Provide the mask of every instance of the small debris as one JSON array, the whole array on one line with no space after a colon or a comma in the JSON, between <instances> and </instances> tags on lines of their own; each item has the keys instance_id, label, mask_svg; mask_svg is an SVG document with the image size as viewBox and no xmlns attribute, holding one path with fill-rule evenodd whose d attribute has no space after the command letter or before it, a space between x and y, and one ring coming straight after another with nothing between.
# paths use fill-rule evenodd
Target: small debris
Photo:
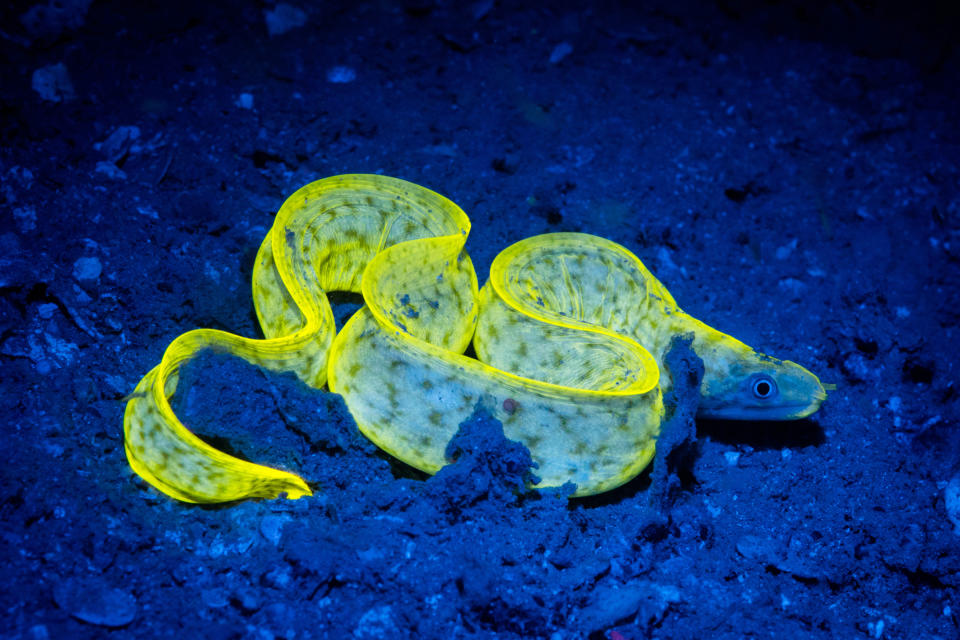
<instances>
[{"instance_id":1,"label":"small debris","mask_svg":"<svg viewBox=\"0 0 960 640\"><path fill-rule=\"evenodd\" d=\"M210 608L222 608L230 604L229 594L223 588L213 587L215 588L203 589L201 592L201 599L206 606Z\"/></svg>"},{"instance_id":2,"label":"small debris","mask_svg":"<svg viewBox=\"0 0 960 640\"><path fill-rule=\"evenodd\" d=\"M94 280L98 279L102 272L102 265L99 259L95 257L80 258L74 263L73 274L74 278L81 281Z\"/></svg>"},{"instance_id":3,"label":"small debris","mask_svg":"<svg viewBox=\"0 0 960 640\"><path fill-rule=\"evenodd\" d=\"M96 163L95 172L102 174L111 179L116 180L125 180L127 176L125 172L116 166L113 162L107 161L100 161Z\"/></svg>"},{"instance_id":4,"label":"small debris","mask_svg":"<svg viewBox=\"0 0 960 640\"><path fill-rule=\"evenodd\" d=\"M393 638L397 637L398 629L394 621L390 605L383 605L369 609L360 619L354 631L354 637L359 638L379 639L384 638Z\"/></svg>"},{"instance_id":5,"label":"small debris","mask_svg":"<svg viewBox=\"0 0 960 640\"><path fill-rule=\"evenodd\" d=\"M136 616L137 606L135 598L129 593L122 590L113 588L102 579L96 576L91 576L80 579L68 579L55 585L53 593L54 602L62 609L80 621L103 627L118 628L130 624Z\"/></svg>"},{"instance_id":6,"label":"small debris","mask_svg":"<svg viewBox=\"0 0 960 640\"><path fill-rule=\"evenodd\" d=\"M17 207L13 208L13 214L19 230L23 233L27 233L36 229L37 216L35 208L31 206Z\"/></svg>"},{"instance_id":7,"label":"small debris","mask_svg":"<svg viewBox=\"0 0 960 640\"><path fill-rule=\"evenodd\" d=\"M352 68L345 66L336 66L329 69L326 76L329 83L342 84L353 82L356 78L356 72Z\"/></svg>"},{"instance_id":8,"label":"small debris","mask_svg":"<svg viewBox=\"0 0 960 640\"><path fill-rule=\"evenodd\" d=\"M262 576L261 582L273 588L281 590L285 588L291 583L292 579L290 567L284 566L273 568Z\"/></svg>"},{"instance_id":9,"label":"small debris","mask_svg":"<svg viewBox=\"0 0 960 640\"><path fill-rule=\"evenodd\" d=\"M438 35L442 42L450 49L458 53L468 53L476 49L480 44L477 33L464 28L439 33Z\"/></svg>"},{"instance_id":10,"label":"small debris","mask_svg":"<svg viewBox=\"0 0 960 640\"><path fill-rule=\"evenodd\" d=\"M139 127L135 126L119 126L101 143L95 145L110 161L116 164L128 154L131 152L131 147L141 134Z\"/></svg>"},{"instance_id":11,"label":"small debris","mask_svg":"<svg viewBox=\"0 0 960 640\"><path fill-rule=\"evenodd\" d=\"M848 353L841 365L842 370L847 378L852 382L861 382L877 378L879 374L878 370L861 354L856 352Z\"/></svg>"},{"instance_id":12,"label":"small debris","mask_svg":"<svg viewBox=\"0 0 960 640\"><path fill-rule=\"evenodd\" d=\"M798 244L797 238L793 238L790 242L776 249L775 254L776 258L780 260L784 260L788 258L796 248Z\"/></svg>"},{"instance_id":13,"label":"small debris","mask_svg":"<svg viewBox=\"0 0 960 640\"><path fill-rule=\"evenodd\" d=\"M302 10L287 3L279 3L272 10L268 9L264 11L265 20L268 33L271 37L283 34L305 25L307 21L307 14Z\"/></svg>"},{"instance_id":14,"label":"small debris","mask_svg":"<svg viewBox=\"0 0 960 640\"><path fill-rule=\"evenodd\" d=\"M659 266L659 272L667 274L678 272L685 278L687 277L687 273L685 267L681 268L673 261L670 250L663 246L657 248L656 258Z\"/></svg>"},{"instance_id":15,"label":"small debris","mask_svg":"<svg viewBox=\"0 0 960 640\"><path fill-rule=\"evenodd\" d=\"M118 395L121 396L128 395L134 387L134 383L128 383L122 376L111 374L106 374L103 379L107 386Z\"/></svg>"},{"instance_id":16,"label":"small debris","mask_svg":"<svg viewBox=\"0 0 960 640\"><path fill-rule=\"evenodd\" d=\"M39 94L42 99L53 102L71 101L75 96L74 91L67 68L62 62L43 67L34 71L32 77L32 88Z\"/></svg>"},{"instance_id":17,"label":"small debris","mask_svg":"<svg viewBox=\"0 0 960 640\"><path fill-rule=\"evenodd\" d=\"M530 485L538 482L533 473L534 464L529 451L523 444L508 439L504 436L502 423L493 417L487 409L478 404L472 416L460 424L458 431L446 446L445 457L450 463L426 481L429 490L444 503L446 512L457 519L468 506L484 502L503 504L515 504Z\"/></svg>"},{"instance_id":18,"label":"small debris","mask_svg":"<svg viewBox=\"0 0 960 640\"><path fill-rule=\"evenodd\" d=\"M135 208L138 213L153 219L159 219L159 215L157 211L152 207L148 205L141 206L136 206Z\"/></svg>"},{"instance_id":19,"label":"small debris","mask_svg":"<svg viewBox=\"0 0 960 640\"><path fill-rule=\"evenodd\" d=\"M550 55L549 62L552 64L557 64L567 57L573 50L573 46L566 42L561 42L555 46Z\"/></svg>"},{"instance_id":20,"label":"small debris","mask_svg":"<svg viewBox=\"0 0 960 640\"><path fill-rule=\"evenodd\" d=\"M240 108L249 110L253 109L254 105L254 95L245 92L240 94L236 100L235 105Z\"/></svg>"},{"instance_id":21,"label":"small debris","mask_svg":"<svg viewBox=\"0 0 960 640\"><path fill-rule=\"evenodd\" d=\"M778 283L778 287L790 295L792 300L797 301L801 300L806 292L807 286L803 281L795 278L788 277L786 278L782 278Z\"/></svg>"},{"instance_id":22,"label":"small debris","mask_svg":"<svg viewBox=\"0 0 960 640\"><path fill-rule=\"evenodd\" d=\"M51 319L56 312L58 308L56 304L50 303L43 303L38 306L37 309L38 316L43 319Z\"/></svg>"},{"instance_id":23,"label":"small debris","mask_svg":"<svg viewBox=\"0 0 960 640\"><path fill-rule=\"evenodd\" d=\"M473 19L478 21L485 17L493 7L494 3L492 0L482 0L471 4L471 11Z\"/></svg>"},{"instance_id":24,"label":"small debris","mask_svg":"<svg viewBox=\"0 0 960 640\"><path fill-rule=\"evenodd\" d=\"M783 552L781 545L774 540L756 535L746 535L736 543L736 549L741 556L748 559L762 562L776 566Z\"/></svg>"},{"instance_id":25,"label":"small debris","mask_svg":"<svg viewBox=\"0 0 960 640\"><path fill-rule=\"evenodd\" d=\"M430 155L442 156L452 158L456 157L457 155L456 145L444 144L437 144L423 147L419 150Z\"/></svg>"}]
</instances>

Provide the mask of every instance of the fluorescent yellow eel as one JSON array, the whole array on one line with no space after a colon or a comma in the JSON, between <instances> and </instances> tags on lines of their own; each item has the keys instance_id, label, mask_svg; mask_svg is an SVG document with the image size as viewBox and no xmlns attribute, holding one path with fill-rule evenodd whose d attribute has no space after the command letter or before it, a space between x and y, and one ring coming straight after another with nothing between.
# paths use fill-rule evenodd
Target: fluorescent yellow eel
<instances>
[{"instance_id":1,"label":"fluorescent yellow eel","mask_svg":"<svg viewBox=\"0 0 960 640\"><path fill-rule=\"evenodd\" d=\"M230 353L273 371L294 371L305 383L342 394L361 431L387 453L430 474L445 465L445 445L480 401L502 422L506 437L525 443L538 466L539 488L575 482L577 497L611 490L637 475L652 459L663 413L662 392L672 384L660 365L672 335L694 333L693 347L705 364L699 415L720 418L781 420L805 417L817 410L827 395L816 376L796 364L771 358L681 312L670 294L630 251L608 240L587 234L559 233L531 237L506 248L493 262L490 279L480 291L470 258L464 250L471 223L459 206L433 191L398 179L374 175L340 175L308 184L287 198L260 248L253 273L253 298L266 340L255 340L203 328L175 338L159 363L135 388L125 411L125 451L134 471L162 492L186 502L219 502L245 498L311 495L307 482L294 474L236 459L202 442L179 422L167 401L176 388L178 367L204 347ZM360 291L366 303L337 334L326 291ZM472 340L478 360L462 355Z\"/></svg>"}]
</instances>

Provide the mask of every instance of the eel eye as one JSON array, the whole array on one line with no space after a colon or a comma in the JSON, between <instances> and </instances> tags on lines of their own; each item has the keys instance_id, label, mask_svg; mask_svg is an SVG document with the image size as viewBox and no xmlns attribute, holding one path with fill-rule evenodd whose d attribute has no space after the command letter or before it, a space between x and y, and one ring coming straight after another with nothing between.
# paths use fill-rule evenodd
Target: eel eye
<instances>
[{"instance_id":1,"label":"eel eye","mask_svg":"<svg viewBox=\"0 0 960 640\"><path fill-rule=\"evenodd\" d=\"M777 390L776 384L773 379L768 376L759 376L754 381L752 385L753 394L760 399L766 399L771 397L776 394Z\"/></svg>"}]
</instances>

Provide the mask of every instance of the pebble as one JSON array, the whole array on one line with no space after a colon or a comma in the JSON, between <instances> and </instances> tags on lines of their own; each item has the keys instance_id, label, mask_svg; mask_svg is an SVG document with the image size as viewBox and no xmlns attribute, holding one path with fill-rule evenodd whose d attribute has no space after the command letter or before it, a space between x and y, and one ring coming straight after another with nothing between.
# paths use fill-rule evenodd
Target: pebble
<instances>
[{"instance_id":1,"label":"pebble","mask_svg":"<svg viewBox=\"0 0 960 640\"><path fill-rule=\"evenodd\" d=\"M73 271L74 278L81 281L98 279L102 272L102 265L99 259L95 257L78 258L74 264Z\"/></svg>"},{"instance_id":2,"label":"pebble","mask_svg":"<svg viewBox=\"0 0 960 640\"><path fill-rule=\"evenodd\" d=\"M58 583L54 588L53 595L55 604L75 618L92 625L114 628L126 626L135 619L137 608L136 599L129 593L120 589L113 588L97 575L81 578L71 578Z\"/></svg>"},{"instance_id":3,"label":"pebble","mask_svg":"<svg viewBox=\"0 0 960 640\"><path fill-rule=\"evenodd\" d=\"M35 70L32 75L32 89L39 94L42 99L52 102L59 102L71 100L74 96L74 91L67 68L63 63L52 64Z\"/></svg>"}]
</instances>

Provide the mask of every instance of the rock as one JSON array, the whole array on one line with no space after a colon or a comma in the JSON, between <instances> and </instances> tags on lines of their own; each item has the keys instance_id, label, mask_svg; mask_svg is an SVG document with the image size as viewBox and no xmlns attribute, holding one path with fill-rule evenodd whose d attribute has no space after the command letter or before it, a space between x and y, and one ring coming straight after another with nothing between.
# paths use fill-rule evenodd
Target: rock
<instances>
[{"instance_id":1,"label":"rock","mask_svg":"<svg viewBox=\"0 0 960 640\"><path fill-rule=\"evenodd\" d=\"M797 247L798 243L798 239L794 238L790 242L777 248L775 252L775 257L779 260L785 260L790 257L790 256Z\"/></svg>"},{"instance_id":2,"label":"rock","mask_svg":"<svg viewBox=\"0 0 960 640\"><path fill-rule=\"evenodd\" d=\"M281 515L266 515L260 523L260 531L264 538L271 542L275 547L279 544L282 537L282 532L283 526L291 519L287 516Z\"/></svg>"},{"instance_id":3,"label":"rock","mask_svg":"<svg viewBox=\"0 0 960 640\"><path fill-rule=\"evenodd\" d=\"M639 623L644 625L655 622L661 618L670 604L681 601L680 591L675 586L658 584L650 581L643 581L630 584L616 585L606 585L596 588L591 599L591 604L586 607L582 614L582 627L591 632L597 632L621 622L637 618Z\"/></svg>"},{"instance_id":4,"label":"rock","mask_svg":"<svg viewBox=\"0 0 960 640\"><path fill-rule=\"evenodd\" d=\"M20 16L20 22L31 36L38 38L56 39L66 31L76 29L84 25L86 14L93 0L50 0L45 4L37 3Z\"/></svg>"},{"instance_id":5,"label":"rock","mask_svg":"<svg viewBox=\"0 0 960 640\"><path fill-rule=\"evenodd\" d=\"M781 544L774 540L756 535L746 535L736 543L736 549L740 555L748 559L762 562L767 564L776 565L783 553L783 548Z\"/></svg>"},{"instance_id":6,"label":"rock","mask_svg":"<svg viewBox=\"0 0 960 640\"><path fill-rule=\"evenodd\" d=\"M125 180L127 176L125 172L116 166L113 162L105 161L100 161L96 163L95 170L98 173L102 174L111 179L116 180Z\"/></svg>"},{"instance_id":7,"label":"rock","mask_svg":"<svg viewBox=\"0 0 960 640\"><path fill-rule=\"evenodd\" d=\"M62 62L40 68L34 71L32 75L32 88L39 94L42 99L53 102L60 102L74 99L74 91L67 68Z\"/></svg>"},{"instance_id":8,"label":"rock","mask_svg":"<svg viewBox=\"0 0 960 640\"><path fill-rule=\"evenodd\" d=\"M285 565L276 567L271 570L262 576L263 583L278 590L282 590L286 588L291 584L292 580L291 572L289 567Z\"/></svg>"},{"instance_id":9,"label":"rock","mask_svg":"<svg viewBox=\"0 0 960 640\"><path fill-rule=\"evenodd\" d=\"M53 317L53 316L58 310L57 304L51 303L43 303L37 306L37 313L40 318L47 320Z\"/></svg>"},{"instance_id":10,"label":"rock","mask_svg":"<svg viewBox=\"0 0 960 640\"><path fill-rule=\"evenodd\" d=\"M236 100L235 105L240 108L249 110L254 108L254 95L245 92L240 94Z\"/></svg>"},{"instance_id":11,"label":"rock","mask_svg":"<svg viewBox=\"0 0 960 640\"><path fill-rule=\"evenodd\" d=\"M102 272L102 265L99 259L95 257L80 258L74 263L73 276L78 280L82 281L98 279Z\"/></svg>"},{"instance_id":12,"label":"rock","mask_svg":"<svg viewBox=\"0 0 960 640\"><path fill-rule=\"evenodd\" d=\"M307 14L298 8L286 3L279 3L271 10L265 10L264 15L268 33L271 36L281 35L306 24L307 20Z\"/></svg>"},{"instance_id":13,"label":"rock","mask_svg":"<svg viewBox=\"0 0 960 640\"><path fill-rule=\"evenodd\" d=\"M136 140L140 138L141 132L138 126L119 126L101 143L95 145L109 160L115 164L130 152L132 146Z\"/></svg>"},{"instance_id":14,"label":"rock","mask_svg":"<svg viewBox=\"0 0 960 640\"><path fill-rule=\"evenodd\" d=\"M36 229L37 217L35 208L31 206L26 206L22 207L13 207L13 214L19 230L23 233L27 233Z\"/></svg>"},{"instance_id":15,"label":"rock","mask_svg":"<svg viewBox=\"0 0 960 640\"><path fill-rule=\"evenodd\" d=\"M67 579L56 585L53 592L54 602L62 609L80 621L99 626L114 628L126 626L134 620L137 610L136 599L129 593L120 589L113 588L101 578L96 576Z\"/></svg>"},{"instance_id":16,"label":"rock","mask_svg":"<svg viewBox=\"0 0 960 640\"><path fill-rule=\"evenodd\" d=\"M328 82L338 84L348 83L353 82L356 78L356 73L354 69L344 66L336 66L329 69L326 76Z\"/></svg>"},{"instance_id":17,"label":"rock","mask_svg":"<svg viewBox=\"0 0 960 640\"><path fill-rule=\"evenodd\" d=\"M947 515L954 526L954 533L960 537L960 474L952 478L944 489L944 498Z\"/></svg>"},{"instance_id":18,"label":"rock","mask_svg":"<svg viewBox=\"0 0 960 640\"><path fill-rule=\"evenodd\" d=\"M797 278L787 277L779 280L778 287L790 296L792 301L801 301L807 289L807 284Z\"/></svg>"},{"instance_id":19,"label":"rock","mask_svg":"<svg viewBox=\"0 0 960 640\"><path fill-rule=\"evenodd\" d=\"M297 616L295 610L285 603L278 602L265 606L253 619L259 622L264 628L258 637L274 638L279 637L289 638L300 637L297 633ZM264 635L264 631L271 635Z\"/></svg>"},{"instance_id":20,"label":"rock","mask_svg":"<svg viewBox=\"0 0 960 640\"><path fill-rule=\"evenodd\" d=\"M573 51L573 47L567 42L561 42L555 46L550 55L549 60L550 64L557 64L569 55Z\"/></svg>"},{"instance_id":21,"label":"rock","mask_svg":"<svg viewBox=\"0 0 960 640\"><path fill-rule=\"evenodd\" d=\"M375 639L386 638L397 638L398 630L393 618L390 605L384 605L369 609L360 619L354 631L354 637L361 638Z\"/></svg>"},{"instance_id":22,"label":"rock","mask_svg":"<svg viewBox=\"0 0 960 640\"><path fill-rule=\"evenodd\" d=\"M745 558L774 568L782 572L806 579L830 579L831 566L822 560L819 564L810 558L812 551L807 541L796 537L788 543L780 539L758 535L746 535L739 540L736 545L737 552Z\"/></svg>"},{"instance_id":23,"label":"rock","mask_svg":"<svg viewBox=\"0 0 960 640\"><path fill-rule=\"evenodd\" d=\"M45 625L39 624L31 627L28 631L28 638L31 640L50 640L49 632Z\"/></svg>"},{"instance_id":24,"label":"rock","mask_svg":"<svg viewBox=\"0 0 960 640\"><path fill-rule=\"evenodd\" d=\"M672 274L673 273L680 273L685 279L687 276L686 269L678 266L672 259L670 250L662 246L657 249L656 257L659 265L658 273L663 272Z\"/></svg>"},{"instance_id":25,"label":"rock","mask_svg":"<svg viewBox=\"0 0 960 640\"><path fill-rule=\"evenodd\" d=\"M249 614L257 611L262 607L260 597L255 589L243 586L233 592L233 598L239 606L242 611Z\"/></svg>"},{"instance_id":26,"label":"rock","mask_svg":"<svg viewBox=\"0 0 960 640\"><path fill-rule=\"evenodd\" d=\"M494 6L493 0L481 0L471 5L471 13L474 20L480 20L485 17Z\"/></svg>"},{"instance_id":27,"label":"rock","mask_svg":"<svg viewBox=\"0 0 960 640\"><path fill-rule=\"evenodd\" d=\"M446 513L455 518L472 505L483 503L498 504L514 504L527 489L528 484L536 484L532 460L528 449L521 443L507 439L503 432L502 423L494 418L486 408L478 404L470 418L461 423L457 432L447 445L445 456L451 462L426 481L427 487Z\"/></svg>"},{"instance_id":28,"label":"rock","mask_svg":"<svg viewBox=\"0 0 960 640\"><path fill-rule=\"evenodd\" d=\"M230 603L229 595L226 590L218 587L203 589L201 592L201 599L206 606L210 608L222 608L228 606Z\"/></svg>"}]
</instances>

